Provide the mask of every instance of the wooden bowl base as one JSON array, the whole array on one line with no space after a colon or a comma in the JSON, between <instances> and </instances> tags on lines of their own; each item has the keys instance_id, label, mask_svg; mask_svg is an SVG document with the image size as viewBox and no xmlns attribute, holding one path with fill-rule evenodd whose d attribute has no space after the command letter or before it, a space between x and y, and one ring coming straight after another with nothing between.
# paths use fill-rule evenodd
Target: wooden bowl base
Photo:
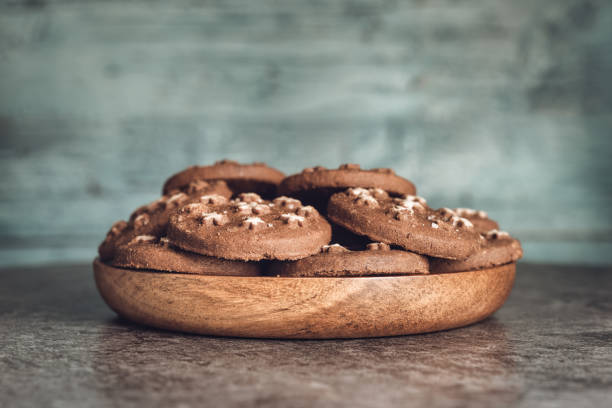
<instances>
[{"instance_id":1,"label":"wooden bowl base","mask_svg":"<svg viewBox=\"0 0 612 408\"><path fill-rule=\"evenodd\" d=\"M510 264L492 268L464 272L443 274L342 278L301 278L209 276L130 270L111 267L96 259L93 265L95 280L99 291L106 303L118 314L132 321L159 328L206 335L263 338L296 339L361 338L416 334L456 328L480 321L498 310L509 295L514 282L516 265Z\"/></svg>"}]
</instances>

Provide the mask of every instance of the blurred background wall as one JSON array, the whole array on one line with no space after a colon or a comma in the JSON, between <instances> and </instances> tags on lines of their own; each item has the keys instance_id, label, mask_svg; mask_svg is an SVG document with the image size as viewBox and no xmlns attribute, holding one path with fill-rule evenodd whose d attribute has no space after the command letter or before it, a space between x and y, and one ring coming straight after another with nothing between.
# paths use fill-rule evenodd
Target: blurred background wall
<instances>
[{"instance_id":1,"label":"blurred background wall","mask_svg":"<svg viewBox=\"0 0 612 408\"><path fill-rule=\"evenodd\" d=\"M90 260L111 223L141 204L156 198L164 178L188 165L209 163L224 157L242 161L265 161L290 174L315 163L332 167L344 162L360 162L364 167L387 166L415 182L420 192L435 206L465 206L485 209L506 228L523 240L527 261L593 263L612 263L612 2L591 0L317 1L181 1L85 2L32 0L0 2L0 265Z\"/></svg>"}]
</instances>

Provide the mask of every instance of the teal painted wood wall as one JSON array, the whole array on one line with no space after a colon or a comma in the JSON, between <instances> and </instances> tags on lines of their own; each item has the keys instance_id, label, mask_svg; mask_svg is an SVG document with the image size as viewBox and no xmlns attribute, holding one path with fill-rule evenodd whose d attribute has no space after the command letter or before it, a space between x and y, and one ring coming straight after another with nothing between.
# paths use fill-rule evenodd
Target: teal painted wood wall
<instances>
[{"instance_id":1,"label":"teal painted wood wall","mask_svg":"<svg viewBox=\"0 0 612 408\"><path fill-rule=\"evenodd\" d=\"M333 166L343 162L360 162L364 167L389 166L413 181L433 205L483 207L524 242L527 261L612 263L612 2L590 0L320 1L259 1L84 2L40 1L0 2L0 264L55 262L90 259L110 224L140 204L156 197L166 176L192 163L208 163L224 157L245 161L265 161L289 173L314 164Z\"/></svg>"}]
</instances>

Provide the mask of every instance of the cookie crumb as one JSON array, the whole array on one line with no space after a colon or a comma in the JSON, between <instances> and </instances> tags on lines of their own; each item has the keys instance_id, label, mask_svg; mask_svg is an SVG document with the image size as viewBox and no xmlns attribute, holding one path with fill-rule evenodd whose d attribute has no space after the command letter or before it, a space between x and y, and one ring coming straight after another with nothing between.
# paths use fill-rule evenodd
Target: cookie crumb
<instances>
[{"instance_id":1,"label":"cookie crumb","mask_svg":"<svg viewBox=\"0 0 612 408\"><path fill-rule=\"evenodd\" d=\"M242 202L249 203L253 202L260 203L263 201L261 197L258 194L254 193L242 193L238 195L238 202Z\"/></svg>"},{"instance_id":2,"label":"cookie crumb","mask_svg":"<svg viewBox=\"0 0 612 408\"><path fill-rule=\"evenodd\" d=\"M486 238L489 239L493 239L508 238L510 237L509 233L504 231L500 231L496 229L495 229L488 231L486 234Z\"/></svg>"},{"instance_id":3,"label":"cookie crumb","mask_svg":"<svg viewBox=\"0 0 612 408\"><path fill-rule=\"evenodd\" d=\"M144 227L150 223L150 217L148 214L144 213L137 216L134 220L134 226L137 230Z\"/></svg>"},{"instance_id":4,"label":"cookie crumb","mask_svg":"<svg viewBox=\"0 0 612 408\"><path fill-rule=\"evenodd\" d=\"M296 212L297 215L306 217L310 217L316 214L317 214L317 212L315 208L311 206L305 206L297 209Z\"/></svg>"},{"instance_id":5,"label":"cookie crumb","mask_svg":"<svg viewBox=\"0 0 612 408\"><path fill-rule=\"evenodd\" d=\"M370 195L358 195L354 200L354 202L360 205L362 205L375 208L379 206L378 202L375 198Z\"/></svg>"},{"instance_id":6,"label":"cookie crumb","mask_svg":"<svg viewBox=\"0 0 612 408\"><path fill-rule=\"evenodd\" d=\"M220 226L225 224L229 221L227 216L223 214L215 213L217 212L213 212L211 213L204 213L200 215L200 221L205 225L209 225Z\"/></svg>"},{"instance_id":7,"label":"cookie crumb","mask_svg":"<svg viewBox=\"0 0 612 408\"><path fill-rule=\"evenodd\" d=\"M257 230L263 227L264 222L261 218L257 217L248 217L242 221L241 224L242 226L247 228L249 230L253 230L251 231Z\"/></svg>"},{"instance_id":8,"label":"cookie crumb","mask_svg":"<svg viewBox=\"0 0 612 408\"><path fill-rule=\"evenodd\" d=\"M488 214L485 211L472 209L470 208L457 208L454 210L456 214L462 217L473 217L477 218L484 219L488 218Z\"/></svg>"},{"instance_id":9,"label":"cookie crumb","mask_svg":"<svg viewBox=\"0 0 612 408\"><path fill-rule=\"evenodd\" d=\"M284 196L281 196L274 199L273 203L284 209L290 210L294 210L302 206L302 202L296 199Z\"/></svg>"},{"instance_id":10,"label":"cookie crumb","mask_svg":"<svg viewBox=\"0 0 612 408\"><path fill-rule=\"evenodd\" d=\"M466 218L461 217L457 216L452 216L450 222L451 220L452 225L457 228L469 228L467 229L473 228L473 224Z\"/></svg>"},{"instance_id":11,"label":"cookie crumb","mask_svg":"<svg viewBox=\"0 0 612 408\"><path fill-rule=\"evenodd\" d=\"M151 235L138 235L128 242L128 245L131 245L139 243L152 242L156 240L156 237Z\"/></svg>"},{"instance_id":12,"label":"cookie crumb","mask_svg":"<svg viewBox=\"0 0 612 408\"><path fill-rule=\"evenodd\" d=\"M205 204L209 204L216 205L223 204L227 202L227 198L223 196L215 194L211 194L213 195L204 195L200 197L200 201Z\"/></svg>"},{"instance_id":13,"label":"cookie crumb","mask_svg":"<svg viewBox=\"0 0 612 408\"><path fill-rule=\"evenodd\" d=\"M321 252L324 253L335 253L348 252L349 250L341 245L336 243L329 245L325 245L321 247Z\"/></svg>"},{"instance_id":14,"label":"cookie crumb","mask_svg":"<svg viewBox=\"0 0 612 408\"><path fill-rule=\"evenodd\" d=\"M287 224L291 226L297 225L301 227L302 226L304 225L305 219L304 217L294 214L282 214L281 216L281 220L282 220Z\"/></svg>"}]
</instances>

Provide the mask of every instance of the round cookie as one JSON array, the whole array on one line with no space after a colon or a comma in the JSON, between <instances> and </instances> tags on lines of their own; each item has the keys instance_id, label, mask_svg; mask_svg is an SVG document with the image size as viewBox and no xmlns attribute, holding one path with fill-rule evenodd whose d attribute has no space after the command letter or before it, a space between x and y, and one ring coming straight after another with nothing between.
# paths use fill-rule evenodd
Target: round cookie
<instances>
[{"instance_id":1,"label":"round cookie","mask_svg":"<svg viewBox=\"0 0 612 408\"><path fill-rule=\"evenodd\" d=\"M430 258L431 271L434 273L458 272L492 267L514 262L522 257L523 252L519 241L513 238L506 232L494 229L482 234L482 241L481 248L476 252L464 260L451 260L435 258Z\"/></svg>"},{"instance_id":2,"label":"round cookie","mask_svg":"<svg viewBox=\"0 0 612 408\"><path fill-rule=\"evenodd\" d=\"M475 230L481 233L485 233L491 230L500 228L497 222L489 218L487 212L480 210L476 210L468 208L456 208L452 210L457 216L465 218L471 221L474 226Z\"/></svg>"},{"instance_id":3,"label":"round cookie","mask_svg":"<svg viewBox=\"0 0 612 408\"><path fill-rule=\"evenodd\" d=\"M457 216L452 210L443 208L437 210L431 209L423 198L411 195L395 198L378 188L350 188L345 191L334 194L330 199L327 211L328 217L334 222L357 234L368 236L372 240L399 246L407 250L424 255L450 259L465 259L480 247L480 236L468 219Z\"/></svg>"},{"instance_id":4,"label":"round cookie","mask_svg":"<svg viewBox=\"0 0 612 408\"><path fill-rule=\"evenodd\" d=\"M315 206L321 211L325 211L328 199L333 194L350 187L375 188L383 189L393 195L412 194L416 193L415 187L410 181L396 175L392 169L382 168L367 170L361 169L358 164L343 164L337 169L329 169L319 166L305 169L300 173L289 176L283 179L279 187L280 194L295 197Z\"/></svg>"},{"instance_id":5,"label":"round cookie","mask_svg":"<svg viewBox=\"0 0 612 408\"><path fill-rule=\"evenodd\" d=\"M108 263L112 266L133 269L141 269L192 274L209 275L242 276L255 276L260 275L260 265L256 263L233 261L201 255L180 250L171 246L165 237L158 239L151 235L139 235L126 244L119 246L116 250L113 257Z\"/></svg>"},{"instance_id":6,"label":"round cookie","mask_svg":"<svg viewBox=\"0 0 612 408\"><path fill-rule=\"evenodd\" d=\"M366 246L366 250L352 251L338 244L328 245L323 246L320 253L293 262L275 262L270 267L268 273L276 276L293 277L347 277L393 275L422 274L429 274L429 263L426 257L411 252L400 250L391 250L388 244L381 243L371 243Z\"/></svg>"},{"instance_id":7,"label":"round cookie","mask_svg":"<svg viewBox=\"0 0 612 408\"><path fill-rule=\"evenodd\" d=\"M167 194L167 192L185 185L195 179L210 180L225 180L230 189L236 194L243 192L254 192L267 197L273 197L276 193L278 185L285 176L283 173L276 169L267 166L266 164L257 162L250 164L241 164L235 161L227 160L221 160L209 166L192 166L170 177L165 183L163 187L163 194Z\"/></svg>"},{"instance_id":8,"label":"round cookie","mask_svg":"<svg viewBox=\"0 0 612 408\"><path fill-rule=\"evenodd\" d=\"M164 235L170 214L182 205L211 195L215 195L229 198L232 193L224 181L213 181L193 180L180 190L173 190L159 199L149 204L140 207L131 214L129 221L117 221L111 228L98 249L101 261L106 261L112 258L116 248L129 242L137 236L146 235L158 238Z\"/></svg>"},{"instance_id":9,"label":"round cookie","mask_svg":"<svg viewBox=\"0 0 612 408\"><path fill-rule=\"evenodd\" d=\"M300 201L286 197L279 197L271 201L264 200L256 193L243 193L230 202L221 198L215 201L192 203L184 206L171 216L167 232L167 236L172 244L185 250L205 255L237 260L260 260L264 259L291 260L299 259L317 253L321 246L327 244L331 237L331 226L312 206L302 206Z\"/></svg>"}]
</instances>

